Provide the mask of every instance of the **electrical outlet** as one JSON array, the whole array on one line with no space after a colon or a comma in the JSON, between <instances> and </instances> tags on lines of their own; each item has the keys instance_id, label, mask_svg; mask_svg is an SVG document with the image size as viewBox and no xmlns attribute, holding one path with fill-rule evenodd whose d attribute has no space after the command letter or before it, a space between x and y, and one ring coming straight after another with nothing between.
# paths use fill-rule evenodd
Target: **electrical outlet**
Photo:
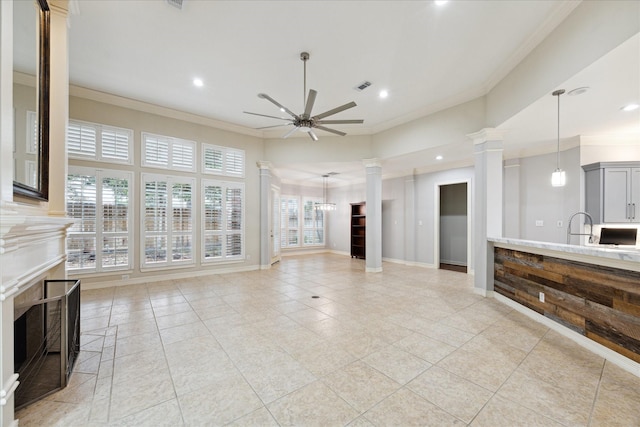
<instances>
[{"instance_id":1,"label":"electrical outlet","mask_svg":"<svg viewBox=\"0 0 640 427\"><path fill-rule=\"evenodd\" d=\"M536 220L535 222L535 226L538 227L543 227L544 225L544 221L542 220Z\"/></svg>"},{"instance_id":2,"label":"electrical outlet","mask_svg":"<svg viewBox=\"0 0 640 427\"><path fill-rule=\"evenodd\" d=\"M544 303L545 301L545 294L543 292L539 292L539 301Z\"/></svg>"},{"instance_id":3,"label":"electrical outlet","mask_svg":"<svg viewBox=\"0 0 640 427\"><path fill-rule=\"evenodd\" d=\"M562 220L558 220L557 223L557 227L559 228L563 227L563 222Z\"/></svg>"},{"instance_id":4,"label":"electrical outlet","mask_svg":"<svg viewBox=\"0 0 640 427\"><path fill-rule=\"evenodd\" d=\"M128 280L130 276L127 274L125 274L121 276L121 279L124 280Z\"/></svg>"}]
</instances>

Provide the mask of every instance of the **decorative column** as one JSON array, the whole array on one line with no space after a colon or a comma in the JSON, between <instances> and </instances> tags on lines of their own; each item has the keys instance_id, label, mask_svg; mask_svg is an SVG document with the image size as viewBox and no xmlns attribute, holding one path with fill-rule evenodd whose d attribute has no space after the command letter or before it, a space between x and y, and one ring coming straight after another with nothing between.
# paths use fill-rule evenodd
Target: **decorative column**
<instances>
[{"instance_id":1,"label":"decorative column","mask_svg":"<svg viewBox=\"0 0 640 427\"><path fill-rule=\"evenodd\" d=\"M502 237L503 199L503 138L504 132L491 128L486 128L478 132L466 135L474 141L475 164L474 209L474 265L475 269L474 284L474 292L487 296L493 292L493 246L487 241L487 237Z\"/></svg>"},{"instance_id":2,"label":"decorative column","mask_svg":"<svg viewBox=\"0 0 640 427\"><path fill-rule=\"evenodd\" d=\"M257 165L260 170L260 269L269 269L271 266L271 256L270 247L271 241L270 234L271 230L270 217L270 209L271 175L271 163L267 161L258 161Z\"/></svg>"},{"instance_id":3,"label":"decorative column","mask_svg":"<svg viewBox=\"0 0 640 427\"><path fill-rule=\"evenodd\" d=\"M13 201L13 144L14 134L13 89L13 2L0 1L0 95L0 141L0 200L7 202ZM4 206L0 204L0 215Z\"/></svg>"},{"instance_id":4,"label":"decorative column","mask_svg":"<svg viewBox=\"0 0 640 427\"><path fill-rule=\"evenodd\" d=\"M65 200L66 180L68 172L66 142L66 138L69 109L69 77L68 54L68 0L50 0L50 78L50 97L49 166L49 201L48 210L50 216L66 216L66 205Z\"/></svg>"},{"instance_id":5,"label":"decorative column","mask_svg":"<svg viewBox=\"0 0 640 427\"><path fill-rule=\"evenodd\" d=\"M504 192L503 237L521 238L520 219L520 175L521 171L520 164L520 159L511 159L504 162Z\"/></svg>"},{"instance_id":6,"label":"decorative column","mask_svg":"<svg viewBox=\"0 0 640 427\"><path fill-rule=\"evenodd\" d=\"M366 272L382 272L382 169L380 159L364 159L363 163L366 169L366 263Z\"/></svg>"},{"instance_id":7,"label":"decorative column","mask_svg":"<svg viewBox=\"0 0 640 427\"><path fill-rule=\"evenodd\" d=\"M404 252L404 259L407 265L415 265L416 259L416 241L415 204L415 170L413 170L411 175L405 177L404 194L404 216L405 214L404 223L405 223L404 238L405 245Z\"/></svg>"}]
</instances>

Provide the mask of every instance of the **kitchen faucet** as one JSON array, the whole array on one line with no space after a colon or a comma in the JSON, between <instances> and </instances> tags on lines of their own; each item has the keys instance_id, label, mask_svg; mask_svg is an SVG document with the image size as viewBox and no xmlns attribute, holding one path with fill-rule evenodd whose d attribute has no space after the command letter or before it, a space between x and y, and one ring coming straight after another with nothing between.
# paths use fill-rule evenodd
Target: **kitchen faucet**
<instances>
[{"instance_id":1,"label":"kitchen faucet","mask_svg":"<svg viewBox=\"0 0 640 427\"><path fill-rule=\"evenodd\" d=\"M594 243L593 226L593 220L590 214L586 212L577 212L569 218L569 222L567 232L567 244L571 244L570 243L571 236L576 235L580 236L587 235L589 236L588 243ZM571 233L571 225L573 218L578 215L583 215L587 218L590 225L590 234L582 233Z\"/></svg>"}]
</instances>

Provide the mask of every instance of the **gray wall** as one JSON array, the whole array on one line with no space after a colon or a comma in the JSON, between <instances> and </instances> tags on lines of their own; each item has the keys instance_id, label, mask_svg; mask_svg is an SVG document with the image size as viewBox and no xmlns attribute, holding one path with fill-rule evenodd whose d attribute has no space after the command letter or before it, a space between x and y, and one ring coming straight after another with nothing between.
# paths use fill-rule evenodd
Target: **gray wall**
<instances>
[{"instance_id":1,"label":"gray wall","mask_svg":"<svg viewBox=\"0 0 640 427\"><path fill-rule=\"evenodd\" d=\"M583 205L583 172L580 165L580 148L576 147L560 153L560 167L566 171L567 182L565 187L551 187L551 175L556 167L556 154L548 154L518 159L520 167L513 167L507 168L508 173L513 177L513 181L519 181L518 187L505 183L505 205L504 209L505 231L505 237L517 238L547 242L566 243L566 228L569 216L580 210ZM536 226L536 221L542 221L543 226ZM558 221L562 221L562 225L558 228Z\"/></svg>"}]
</instances>

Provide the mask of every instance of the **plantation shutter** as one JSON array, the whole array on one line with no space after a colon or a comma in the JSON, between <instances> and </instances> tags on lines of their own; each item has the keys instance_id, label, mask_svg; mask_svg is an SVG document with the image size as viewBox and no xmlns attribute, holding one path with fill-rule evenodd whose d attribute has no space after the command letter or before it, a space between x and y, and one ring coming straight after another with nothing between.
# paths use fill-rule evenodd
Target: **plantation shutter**
<instances>
[{"instance_id":1,"label":"plantation shutter","mask_svg":"<svg viewBox=\"0 0 640 427\"><path fill-rule=\"evenodd\" d=\"M67 148L69 155L72 155L84 157L96 157L96 131L95 127L74 122L70 122L68 126L67 137Z\"/></svg>"},{"instance_id":2,"label":"plantation shutter","mask_svg":"<svg viewBox=\"0 0 640 427\"><path fill-rule=\"evenodd\" d=\"M129 132L107 128L103 128L101 133L102 151L102 157L105 158L123 161L129 161L129 154L130 136Z\"/></svg>"}]
</instances>

